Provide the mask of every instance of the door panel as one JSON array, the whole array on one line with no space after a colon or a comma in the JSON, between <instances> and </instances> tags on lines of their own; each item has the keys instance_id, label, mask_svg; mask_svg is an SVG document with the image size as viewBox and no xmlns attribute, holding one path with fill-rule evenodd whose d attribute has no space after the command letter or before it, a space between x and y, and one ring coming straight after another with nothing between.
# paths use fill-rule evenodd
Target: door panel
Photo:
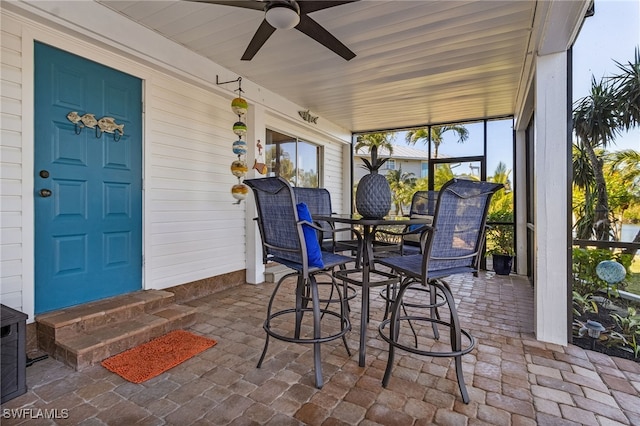
<instances>
[{"instance_id":1,"label":"door panel","mask_svg":"<svg viewBox=\"0 0 640 426\"><path fill-rule=\"evenodd\" d=\"M35 44L35 203L35 312L40 313L141 289L142 281L142 139L141 81L137 78L40 43ZM124 124L124 133L119 140L109 133L85 126L76 126L66 118L70 111L94 114L96 119L112 117L118 125ZM51 190L49 195L40 190Z\"/></svg>"}]
</instances>

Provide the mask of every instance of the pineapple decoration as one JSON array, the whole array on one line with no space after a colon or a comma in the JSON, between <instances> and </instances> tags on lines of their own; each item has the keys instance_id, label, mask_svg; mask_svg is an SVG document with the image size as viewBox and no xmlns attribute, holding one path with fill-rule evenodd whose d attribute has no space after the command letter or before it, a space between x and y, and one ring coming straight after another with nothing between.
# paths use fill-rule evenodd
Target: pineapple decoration
<instances>
[{"instance_id":1,"label":"pineapple decoration","mask_svg":"<svg viewBox=\"0 0 640 426\"><path fill-rule=\"evenodd\" d=\"M359 214L366 219L380 219L387 215L390 209L392 200L390 186L385 176L377 173L379 169L388 159L379 159L377 155L378 146L374 145L370 147L371 161L363 158L364 168L368 169L370 173L362 177L358 184L356 192L356 208Z\"/></svg>"},{"instance_id":2,"label":"pineapple decoration","mask_svg":"<svg viewBox=\"0 0 640 426\"><path fill-rule=\"evenodd\" d=\"M233 144L232 149L234 154L236 154L238 159L232 162L231 167L232 174L238 178L238 183L234 185L231 190L232 196L236 199L238 204L247 197L249 190L247 186L242 181L248 172L248 168L246 160L247 144L243 139L247 132L247 127L243 120L248 108L247 101L241 97L242 91L239 79L238 97L232 100L231 106L232 110L238 117L238 121L233 126L233 132L239 137Z\"/></svg>"}]
</instances>

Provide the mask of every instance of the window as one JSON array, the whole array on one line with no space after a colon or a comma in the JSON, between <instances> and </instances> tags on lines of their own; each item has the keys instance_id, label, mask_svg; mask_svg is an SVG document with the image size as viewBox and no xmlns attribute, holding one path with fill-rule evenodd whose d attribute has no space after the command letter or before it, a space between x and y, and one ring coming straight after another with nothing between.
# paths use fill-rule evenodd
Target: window
<instances>
[{"instance_id":1,"label":"window","mask_svg":"<svg viewBox=\"0 0 640 426\"><path fill-rule=\"evenodd\" d=\"M292 136L285 135L275 131L267 129L266 145L265 150L265 158L268 170L267 176L280 176L286 179L291 185L302 187L320 187L320 181L319 168L321 155L321 147Z\"/></svg>"},{"instance_id":2,"label":"window","mask_svg":"<svg viewBox=\"0 0 640 426\"><path fill-rule=\"evenodd\" d=\"M429 164L428 161L424 161L422 162L421 163L421 172L420 176L421 178L425 178L428 177Z\"/></svg>"},{"instance_id":3,"label":"window","mask_svg":"<svg viewBox=\"0 0 640 426\"><path fill-rule=\"evenodd\" d=\"M393 159L389 159L386 163L386 169L389 170L395 170L395 160Z\"/></svg>"}]
</instances>

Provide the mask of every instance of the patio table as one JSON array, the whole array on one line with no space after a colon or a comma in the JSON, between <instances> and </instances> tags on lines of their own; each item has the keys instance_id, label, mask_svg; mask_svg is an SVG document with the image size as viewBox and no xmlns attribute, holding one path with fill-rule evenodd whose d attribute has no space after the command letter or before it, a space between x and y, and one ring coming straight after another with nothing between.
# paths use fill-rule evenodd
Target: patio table
<instances>
[{"instance_id":1,"label":"patio table","mask_svg":"<svg viewBox=\"0 0 640 426\"><path fill-rule=\"evenodd\" d=\"M375 241L375 228L382 226L390 226L422 224L429 224L423 218L405 218L395 219L391 218L373 219L367 219L349 214L333 214L328 216L318 215L313 216L314 221L322 221L360 226L362 230L362 238L363 244L362 257L359 268L340 270L335 272L336 277L349 283L362 287L359 347L359 366L364 368L366 352L366 330L369 317L369 289L373 287L384 286L397 283L399 278L396 274L375 269L374 252L396 247L396 244Z\"/></svg>"}]
</instances>

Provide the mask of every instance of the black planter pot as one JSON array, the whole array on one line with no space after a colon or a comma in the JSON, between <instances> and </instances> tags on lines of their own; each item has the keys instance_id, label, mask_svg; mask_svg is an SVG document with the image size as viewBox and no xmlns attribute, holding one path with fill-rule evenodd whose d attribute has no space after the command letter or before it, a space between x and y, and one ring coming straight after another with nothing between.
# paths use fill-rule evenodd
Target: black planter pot
<instances>
[{"instance_id":1,"label":"black planter pot","mask_svg":"<svg viewBox=\"0 0 640 426\"><path fill-rule=\"evenodd\" d=\"M509 275L511 271L513 262L513 256L494 254L492 257L493 266L493 270L499 275Z\"/></svg>"}]
</instances>

